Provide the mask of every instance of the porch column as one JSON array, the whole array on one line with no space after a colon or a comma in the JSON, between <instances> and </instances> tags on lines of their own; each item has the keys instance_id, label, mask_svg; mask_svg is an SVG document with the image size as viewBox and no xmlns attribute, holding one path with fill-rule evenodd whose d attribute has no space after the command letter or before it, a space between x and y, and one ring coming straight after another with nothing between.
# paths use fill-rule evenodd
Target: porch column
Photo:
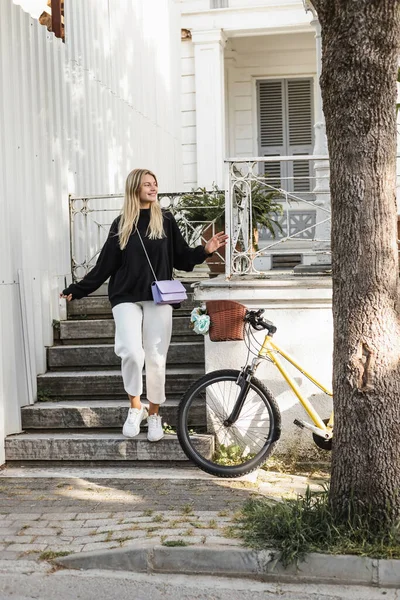
<instances>
[{"instance_id":1,"label":"porch column","mask_svg":"<svg viewBox=\"0 0 400 600\"><path fill-rule=\"evenodd\" d=\"M331 256L327 252L330 248L331 222L326 220L330 215L329 173L329 165L328 161L318 161L314 163L315 183L314 190L316 198L315 202L316 208L316 240L314 249L317 253L317 262L321 264L331 264ZM317 66L317 87L315 98L314 155L328 155L328 150L326 134L325 120L322 107L322 97L319 83L321 74L322 51L321 28L319 21L313 10L313 19L311 23L315 30Z\"/></svg>"},{"instance_id":2,"label":"porch column","mask_svg":"<svg viewBox=\"0 0 400 600\"><path fill-rule=\"evenodd\" d=\"M192 31L192 41L194 45L196 105L196 137L197 159L197 184L202 187L211 188L214 182L222 189L224 185L225 131L224 50L227 38L222 30L212 30L210 31Z\"/></svg>"}]
</instances>

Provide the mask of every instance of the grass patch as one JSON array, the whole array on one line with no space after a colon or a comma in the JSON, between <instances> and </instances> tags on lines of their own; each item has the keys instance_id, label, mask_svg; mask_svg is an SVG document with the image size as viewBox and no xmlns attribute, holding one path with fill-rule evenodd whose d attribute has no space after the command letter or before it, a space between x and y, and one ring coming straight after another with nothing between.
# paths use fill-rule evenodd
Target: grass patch
<instances>
[{"instance_id":1,"label":"grass patch","mask_svg":"<svg viewBox=\"0 0 400 600\"><path fill-rule=\"evenodd\" d=\"M296 446L292 446L284 455L273 454L260 468L266 471L273 471L285 474L297 475L311 477L321 478L329 477L330 473L331 459L330 454L315 447L313 450L308 452L307 455L301 454Z\"/></svg>"},{"instance_id":2,"label":"grass patch","mask_svg":"<svg viewBox=\"0 0 400 600\"><path fill-rule=\"evenodd\" d=\"M49 550L43 552L39 555L40 560L51 560L60 557L66 556L72 553L69 551L53 551Z\"/></svg>"},{"instance_id":3,"label":"grass patch","mask_svg":"<svg viewBox=\"0 0 400 600\"><path fill-rule=\"evenodd\" d=\"M182 506L181 510L181 514L189 516L193 516L193 505L191 504L186 504Z\"/></svg>"},{"instance_id":4,"label":"grass patch","mask_svg":"<svg viewBox=\"0 0 400 600\"><path fill-rule=\"evenodd\" d=\"M400 558L400 521L388 531L382 529L382 521L377 519L372 510L358 511L350 501L347 516L339 525L334 518L329 503L329 490L327 484L322 491L314 492L307 488L304 495L300 495L295 499L284 499L278 503L264 498L248 499L237 519L236 536L241 537L248 546L258 549L274 548L281 553L280 559L284 566L302 559L308 552L317 552L333 554L348 554L378 558Z\"/></svg>"},{"instance_id":5,"label":"grass patch","mask_svg":"<svg viewBox=\"0 0 400 600\"><path fill-rule=\"evenodd\" d=\"M168 541L163 541L162 544L163 546L174 547L178 546L180 547L184 546L188 546L189 544L183 540L166 540Z\"/></svg>"},{"instance_id":6,"label":"grass patch","mask_svg":"<svg viewBox=\"0 0 400 600\"><path fill-rule=\"evenodd\" d=\"M162 514L158 514L153 517L152 521L158 523L158 522L162 522L164 519Z\"/></svg>"}]
</instances>

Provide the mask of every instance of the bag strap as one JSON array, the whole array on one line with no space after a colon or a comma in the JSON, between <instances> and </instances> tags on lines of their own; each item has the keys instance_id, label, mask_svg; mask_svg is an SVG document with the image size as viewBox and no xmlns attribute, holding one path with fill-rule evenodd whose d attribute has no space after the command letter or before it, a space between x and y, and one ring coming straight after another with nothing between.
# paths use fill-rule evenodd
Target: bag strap
<instances>
[{"instance_id":1,"label":"bag strap","mask_svg":"<svg viewBox=\"0 0 400 600\"><path fill-rule=\"evenodd\" d=\"M155 273L150 260L148 254L146 250L141 236L137 227L136 230L143 248L145 254L152 272L154 277L154 281L158 281Z\"/></svg>"}]
</instances>

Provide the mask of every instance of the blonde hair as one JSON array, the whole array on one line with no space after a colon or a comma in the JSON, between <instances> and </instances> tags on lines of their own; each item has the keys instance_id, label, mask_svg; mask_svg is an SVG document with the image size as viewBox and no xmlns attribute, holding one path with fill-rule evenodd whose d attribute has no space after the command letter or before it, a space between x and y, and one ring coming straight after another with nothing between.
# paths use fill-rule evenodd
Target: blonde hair
<instances>
[{"instance_id":1,"label":"blonde hair","mask_svg":"<svg viewBox=\"0 0 400 600\"><path fill-rule=\"evenodd\" d=\"M153 172L147 169L133 169L126 178L124 204L122 210L122 215L119 224L119 244L122 251L125 248L133 229L136 229L140 214L140 190L143 176L148 174L153 177L157 184L157 179ZM163 225L163 215L159 204L157 201L151 204L150 213L150 222L146 234L151 239L159 239L165 236Z\"/></svg>"}]
</instances>

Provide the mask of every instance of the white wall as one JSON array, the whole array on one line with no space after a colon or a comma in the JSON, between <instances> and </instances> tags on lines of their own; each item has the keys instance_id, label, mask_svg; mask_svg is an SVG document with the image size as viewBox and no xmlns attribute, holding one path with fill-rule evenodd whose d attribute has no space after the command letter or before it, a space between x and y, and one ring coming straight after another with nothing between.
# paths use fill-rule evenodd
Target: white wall
<instances>
[{"instance_id":1,"label":"white wall","mask_svg":"<svg viewBox=\"0 0 400 600\"><path fill-rule=\"evenodd\" d=\"M197 155L196 132L196 107L195 84L194 47L193 43L189 40L184 40L181 45L181 62L182 84L181 106L182 110L182 151L183 173L183 190L189 190L203 184L197 181Z\"/></svg>"},{"instance_id":2,"label":"white wall","mask_svg":"<svg viewBox=\"0 0 400 600\"><path fill-rule=\"evenodd\" d=\"M230 282L220 282L216 279L202 282L195 292L195 301L202 301L218 299L236 300L251 309L265 308L265 318L273 322L277 327L277 332L274 336L275 343L292 356L305 369L327 388L332 389L332 365L333 335L331 281L326 278L287 278L279 280L261 280ZM258 368L256 375L272 392L277 400L282 416L282 434L277 453L297 453L302 456L312 457L311 451L314 447L310 431L298 429L292 422L296 418L312 423L294 394L276 368L269 362L263 361ZM246 364L247 350L244 342L212 342L207 335L205 341L206 371L227 368L239 369ZM303 375L281 359L282 363L299 387L302 395L309 400L323 419L329 417L332 406L331 398L319 390ZM253 332L259 343L264 339L264 332Z\"/></svg>"},{"instance_id":3,"label":"white wall","mask_svg":"<svg viewBox=\"0 0 400 600\"><path fill-rule=\"evenodd\" d=\"M314 34L312 30L308 33L299 33L230 38L225 49L226 121L226 157L258 156L257 124L256 79L307 76L316 77L316 55ZM190 40L184 40L181 45L182 81L182 131L183 177L184 189L190 189L204 184L197 181L196 113L194 45ZM317 82L313 89L316 94Z\"/></svg>"},{"instance_id":4,"label":"white wall","mask_svg":"<svg viewBox=\"0 0 400 600\"><path fill-rule=\"evenodd\" d=\"M316 60L315 39L311 30L310 33L296 33L290 34L236 38L230 39L225 54L226 58L228 127L228 155L233 157L238 156L258 156L256 84L258 79L311 76L315 77L316 69Z\"/></svg>"},{"instance_id":5,"label":"white wall","mask_svg":"<svg viewBox=\"0 0 400 600\"><path fill-rule=\"evenodd\" d=\"M4 461L3 436L20 430L20 406L33 402L36 396L36 375L46 370L45 346L52 343L52 320L60 317L58 294L70 272L69 245L68 195L121 193L127 173L133 168L145 166L157 172L161 191L174 191L182 188L180 122L180 19L178 5L172 0L154 0L150 3L137 3L130 0L69 0L65 4L66 40L64 44L10 0L1 2L0 37L0 131L0 306L0 464Z\"/></svg>"}]
</instances>

